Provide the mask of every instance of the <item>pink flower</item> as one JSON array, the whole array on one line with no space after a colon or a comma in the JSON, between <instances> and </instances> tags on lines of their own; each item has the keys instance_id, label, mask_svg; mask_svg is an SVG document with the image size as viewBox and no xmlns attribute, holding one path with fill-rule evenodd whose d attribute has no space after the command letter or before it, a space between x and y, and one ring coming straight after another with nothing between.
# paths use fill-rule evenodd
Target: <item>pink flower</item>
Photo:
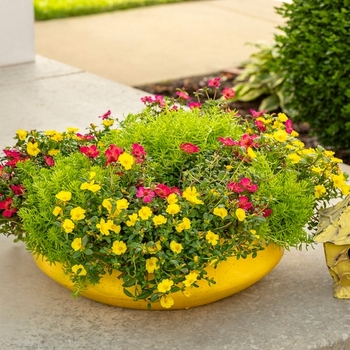
<instances>
[{"instance_id":1,"label":"pink flower","mask_svg":"<svg viewBox=\"0 0 350 350\"><path fill-rule=\"evenodd\" d=\"M80 152L84 154L90 158L94 158L98 157L99 153L99 152L94 144L90 146L82 146L79 148Z\"/></svg>"},{"instance_id":2,"label":"pink flower","mask_svg":"<svg viewBox=\"0 0 350 350\"><path fill-rule=\"evenodd\" d=\"M249 202L249 201L248 197L244 196L240 196L238 200L238 207L243 209L246 210L250 209L252 206L252 202Z\"/></svg>"},{"instance_id":3,"label":"pink flower","mask_svg":"<svg viewBox=\"0 0 350 350\"><path fill-rule=\"evenodd\" d=\"M16 211L17 213L17 209L15 208L12 209L12 203L13 199L11 198L6 198L5 200L0 202L0 210L4 210L3 215L4 217L8 217L8 218L12 216Z\"/></svg>"},{"instance_id":4,"label":"pink flower","mask_svg":"<svg viewBox=\"0 0 350 350\"><path fill-rule=\"evenodd\" d=\"M111 115L111 110L108 110L106 113L101 116L98 117L101 118L104 120L109 118L108 117Z\"/></svg>"},{"instance_id":5,"label":"pink flower","mask_svg":"<svg viewBox=\"0 0 350 350\"><path fill-rule=\"evenodd\" d=\"M259 112L260 111L256 111L252 109L250 109L250 112L253 118L256 118L262 116L266 111L267 110L263 110Z\"/></svg>"},{"instance_id":6,"label":"pink flower","mask_svg":"<svg viewBox=\"0 0 350 350\"><path fill-rule=\"evenodd\" d=\"M208 80L208 84L207 82L208 87L216 87L216 88L220 86L220 77L218 77Z\"/></svg>"},{"instance_id":7,"label":"pink flower","mask_svg":"<svg viewBox=\"0 0 350 350\"><path fill-rule=\"evenodd\" d=\"M13 191L15 195L19 196L23 194L24 193L24 189L22 185L12 185L10 186L12 191Z\"/></svg>"},{"instance_id":8,"label":"pink flower","mask_svg":"<svg viewBox=\"0 0 350 350\"><path fill-rule=\"evenodd\" d=\"M155 196L155 192L153 191L149 188L146 188L141 186L137 189L136 196L138 198L143 198L143 202L146 203L151 202Z\"/></svg>"},{"instance_id":9,"label":"pink flower","mask_svg":"<svg viewBox=\"0 0 350 350\"><path fill-rule=\"evenodd\" d=\"M159 95L155 95L155 100L153 101L157 103L162 107L166 106L165 105L164 99L163 96Z\"/></svg>"},{"instance_id":10,"label":"pink flower","mask_svg":"<svg viewBox=\"0 0 350 350\"><path fill-rule=\"evenodd\" d=\"M238 144L237 142L233 140L229 137L223 138L224 137L219 137L218 139L223 145L228 146L234 146Z\"/></svg>"},{"instance_id":11,"label":"pink flower","mask_svg":"<svg viewBox=\"0 0 350 350\"><path fill-rule=\"evenodd\" d=\"M255 141L254 143L254 139L257 138L257 135L252 135L252 136L248 134L243 134L240 141L238 143L239 146L244 147L247 149L250 147L257 147L258 145Z\"/></svg>"},{"instance_id":12,"label":"pink flower","mask_svg":"<svg viewBox=\"0 0 350 350\"><path fill-rule=\"evenodd\" d=\"M170 111L178 111L179 109L179 107L175 105L173 105L170 109Z\"/></svg>"},{"instance_id":13,"label":"pink flower","mask_svg":"<svg viewBox=\"0 0 350 350\"><path fill-rule=\"evenodd\" d=\"M235 96L235 91L233 89L226 87L228 88L225 88L222 92L223 95L225 99L227 99L234 98Z\"/></svg>"},{"instance_id":14,"label":"pink flower","mask_svg":"<svg viewBox=\"0 0 350 350\"><path fill-rule=\"evenodd\" d=\"M186 100L190 99L190 96L185 92L181 91L177 91L176 94L178 97L184 100Z\"/></svg>"},{"instance_id":15,"label":"pink flower","mask_svg":"<svg viewBox=\"0 0 350 350\"><path fill-rule=\"evenodd\" d=\"M189 108L192 109L196 108L200 108L202 104L199 102L190 102L188 105Z\"/></svg>"},{"instance_id":16,"label":"pink flower","mask_svg":"<svg viewBox=\"0 0 350 350\"><path fill-rule=\"evenodd\" d=\"M141 101L144 103L150 103L154 102L153 98L150 96L145 96L141 98Z\"/></svg>"},{"instance_id":17,"label":"pink flower","mask_svg":"<svg viewBox=\"0 0 350 350\"><path fill-rule=\"evenodd\" d=\"M288 119L287 119L285 123L286 131L289 135L290 134L293 132L293 125L292 120Z\"/></svg>"},{"instance_id":18,"label":"pink flower","mask_svg":"<svg viewBox=\"0 0 350 350\"><path fill-rule=\"evenodd\" d=\"M246 190L252 193L257 191L258 190L258 186L256 184L252 184L250 179L243 177L238 183L233 181L230 181L227 186L227 188L236 193L240 193L246 191Z\"/></svg>"},{"instance_id":19,"label":"pink flower","mask_svg":"<svg viewBox=\"0 0 350 350\"><path fill-rule=\"evenodd\" d=\"M84 140L90 141L90 140L94 139L94 136L89 134L85 135L83 135L79 133L76 134L76 135L79 139Z\"/></svg>"},{"instance_id":20,"label":"pink flower","mask_svg":"<svg viewBox=\"0 0 350 350\"><path fill-rule=\"evenodd\" d=\"M185 152L189 154L194 153L198 153L200 151L199 147L198 147L195 145L191 143L183 143L185 144L181 144L180 148Z\"/></svg>"},{"instance_id":21,"label":"pink flower","mask_svg":"<svg viewBox=\"0 0 350 350\"><path fill-rule=\"evenodd\" d=\"M236 193L240 193L245 191L245 190L239 183L232 181L230 181L227 186L227 188Z\"/></svg>"},{"instance_id":22,"label":"pink flower","mask_svg":"<svg viewBox=\"0 0 350 350\"><path fill-rule=\"evenodd\" d=\"M136 162L139 163L143 163L146 153L144 149L140 144L134 143L132 146L132 156L133 154L136 158Z\"/></svg>"},{"instance_id":23,"label":"pink flower","mask_svg":"<svg viewBox=\"0 0 350 350\"><path fill-rule=\"evenodd\" d=\"M260 120L256 120L255 123L256 127L258 128L260 132L264 132L266 131L266 127L264 123Z\"/></svg>"},{"instance_id":24,"label":"pink flower","mask_svg":"<svg viewBox=\"0 0 350 350\"><path fill-rule=\"evenodd\" d=\"M118 161L119 157L123 152L123 149L113 144L112 143L106 151L105 150L105 155L107 158L106 165L113 163Z\"/></svg>"},{"instance_id":25,"label":"pink flower","mask_svg":"<svg viewBox=\"0 0 350 350\"><path fill-rule=\"evenodd\" d=\"M55 163L52 157L46 156L44 156L44 159L47 165L50 166L50 167L55 165Z\"/></svg>"}]
</instances>

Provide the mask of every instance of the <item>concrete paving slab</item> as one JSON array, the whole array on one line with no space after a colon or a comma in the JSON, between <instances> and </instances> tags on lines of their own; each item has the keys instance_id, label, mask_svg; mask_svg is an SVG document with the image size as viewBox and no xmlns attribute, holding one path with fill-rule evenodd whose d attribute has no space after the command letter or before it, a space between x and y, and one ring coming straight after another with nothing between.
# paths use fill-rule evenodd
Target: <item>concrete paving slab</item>
<instances>
[{"instance_id":1,"label":"concrete paving slab","mask_svg":"<svg viewBox=\"0 0 350 350\"><path fill-rule=\"evenodd\" d=\"M206 74L238 65L256 50L246 42L272 41L278 24L283 23L282 18L274 12L274 7L281 4L275 0L245 0L206 0L162 5L81 17L39 22L35 24L37 53L42 55L118 82L133 86L182 77Z\"/></svg>"}]
</instances>

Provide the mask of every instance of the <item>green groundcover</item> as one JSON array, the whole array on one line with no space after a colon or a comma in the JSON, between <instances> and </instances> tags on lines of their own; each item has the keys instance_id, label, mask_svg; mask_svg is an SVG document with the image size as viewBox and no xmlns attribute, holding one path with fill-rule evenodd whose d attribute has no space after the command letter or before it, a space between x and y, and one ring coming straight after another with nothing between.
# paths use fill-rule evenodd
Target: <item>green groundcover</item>
<instances>
[{"instance_id":1,"label":"green groundcover","mask_svg":"<svg viewBox=\"0 0 350 350\"><path fill-rule=\"evenodd\" d=\"M34 0L35 20L46 20L50 19L93 14L117 10L127 9L144 6L187 1L196 1L194 0Z\"/></svg>"}]
</instances>

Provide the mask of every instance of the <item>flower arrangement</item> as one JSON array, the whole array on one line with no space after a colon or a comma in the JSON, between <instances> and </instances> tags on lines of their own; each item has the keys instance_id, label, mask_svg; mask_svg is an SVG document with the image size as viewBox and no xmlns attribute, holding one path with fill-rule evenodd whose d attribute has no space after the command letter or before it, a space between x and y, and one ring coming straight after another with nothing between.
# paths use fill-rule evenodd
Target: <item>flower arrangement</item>
<instances>
[{"instance_id":1,"label":"flower arrangement","mask_svg":"<svg viewBox=\"0 0 350 350\"><path fill-rule=\"evenodd\" d=\"M326 206L331 198L340 197L349 193L346 177L339 168L340 159L320 146L315 149L305 149L286 115L251 111L251 115L243 118L229 108L229 102L234 96L233 89L226 89L218 97L219 78L209 80L208 86L198 91L191 97L183 90L177 91L178 99L146 96L142 100L146 106L139 114L130 114L122 122L113 118L110 111L101 116L102 127L91 124L84 135L74 128L68 128L64 133L51 130L42 132L17 130L15 146L4 149L0 170L0 232L23 241L34 255L43 255L50 263L61 263L74 284L76 296L90 284L97 284L102 276L116 270L120 271L125 294L135 300L146 300L150 306L158 300L165 309L173 305L172 293L181 292L188 296L202 278L211 284L216 281L207 277L206 268L217 265L229 257L244 258L254 256L268 244L273 243L288 249L312 242L312 233L305 231L305 224L311 231L317 227L317 209ZM214 91L216 99L210 99L208 93Z\"/></svg>"}]
</instances>

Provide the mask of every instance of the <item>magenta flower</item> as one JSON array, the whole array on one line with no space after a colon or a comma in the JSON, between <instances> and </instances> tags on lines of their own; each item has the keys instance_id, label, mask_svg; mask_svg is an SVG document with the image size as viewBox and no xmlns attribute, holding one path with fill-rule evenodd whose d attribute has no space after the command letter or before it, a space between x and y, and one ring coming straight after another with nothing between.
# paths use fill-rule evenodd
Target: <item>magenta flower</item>
<instances>
[{"instance_id":1,"label":"magenta flower","mask_svg":"<svg viewBox=\"0 0 350 350\"><path fill-rule=\"evenodd\" d=\"M245 177L238 182L230 181L227 186L227 188L236 193L240 193L246 191L248 191L252 193L257 191L258 190L258 186L256 184L252 184L250 179Z\"/></svg>"},{"instance_id":2,"label":"magenta flower","mask_svg":"<svg viewBox=\"0 0 350 350\"><path fill-rule=\"evenodd\" d=\"M190 96L185 92L181 91L177 91L176 94L178 97L184 100L186 100L190 99Z\"/></svg>"},{"instance_id":3,"label":"magenta flower","mask_svg":"<svg viewBox=\"0 0 350 350\"><path fill-rule=\"evenodd\" d=\"M264 132L266 131L266 127L264 123L260 120L255 120L255 124L257 128L258 128L260 132Z\"/></svg>"},{"instance_id":4,"label":"magenta flower","mask_svg":"<svg viewBox=\"0 0 350 350\"><path fill-rule=\"evenodd\" d=\"M223 145L228 146L234 146L238 144L237 142L233 140L229 137L223 138L224 137L219 137L218 139Z\"/></svg>"},{"instance_id":5,"label":"magenta flower","mask_svg":"<svg viewBox=\"0 0 350 350\"><path fill-rule=\"evenodd\" d=\"M158 196L162 198L167 198L172 192L171 188L164 184L158 184L156 187L155 192L157 195Z\"/></svg>"},{"instance_id":6,"label":"magenta flower","mask_svg":"<svg viewBox=\"0 0 350 350\"><path fill-rule=\"evenodd\" d=\"M202 104L199 102L190 102L188 105L189 108L192 109L196 108L200 108Z\"/></svg>"},{"instance_id":7,"label":"magenta flower","mask_svg":"<svg viewBox=\"0 0 350 350\"><path fill-rule=\"evenodd\" d=\"M55 163L52 157L48 156L44 156L45 163L49 166L50 166L50 167L55 165Z\"/></svg>"},{"instance_id":8,"label":"magenta flower","mask_svg":"<svg viewBox=\"0 0 350 350\"><path fill-rule=\"evenodd\" d=\"M150 96L145 96L141 98L141 101L144 103L150 103L154 102L153 98Z\"/></svg>"},{"instance_id":9,"label":"magenta flower","mask_svg":"<svg viewBox=\"0 0 350 350\"><path fill-rule=\"evenodd\" d=\"M262 116L266 111L267 110L257 111L256 111L252 109L250 109L250 112L253 118L256 118Z\"/></svg>"},{"instance_id":10,"label":"magenta flower","mask_svg":"<svg viewBox=\"0 0 350 350\"><path fill-rule=\"evenodd\" d=\"M159 104L159 106L163 107L165 106L165 102L163 96L159 95L155 95L155 100L153 101Z\"/></svg>"},{"instance_id":11,"label":"magenta flower","mask_svg":"<svg viewBox=\"0 0 350 350\"><path fill-rule=\"evenodd\" d=\"M23 194L24 193L24 189L22 185L12 185L10 186L12 191L13 191L15 195L19 196Z\"/></svg>"},{"instance_id":12,"label":"magenta flower","mask_svg":"<svg viewBox=\"0 0 350 350\"><path fill-rule=\"evenodd\" d=\"M234 98L235 96L235 91L233 89L226 87L228 88L225 88L222 92L223 95L225 99L227 99Z\"/></svg>"},{"instance_id":13,"label":"magenta flower","mask_svg":"<svg viewBox=\"0 0 350 350\"><path fill-rule=\"evenodd\" d=\"M259 136L255 135L243 134L240 141L238 143L239 146L244 147L247 149L250 147L258 147L258 144L255 142L253 141Z\"/></svg>"},{"instance_id":14,"label":"magenta flower","mask_svg":"<svg viewBox=\"0 0 350 350\"><path fill-rule=\"evenodd\" d=\"M146 203L151 202L155 196L155 192L153 191L149 188L146 188L141 186L137 189L136 196L138 198L143 198L143 202Z\"/></svg>"},{"instance_id":15,"label":"magenta flower","mask_svg":"<svg viewBox=\"0 0 350 350\"><path fill-rule=\"evenodd\" d=\"M132 155L136 158L136 162L139 163L143 163L146 153L144 147L137 143L134 143L132 146Z\"/></svg>"},{"instance_id":16,"label":"magenta flower","mask_svg":"<svg viewBox=\"0 0 350 350\"><path fill-rule=\"evenodd\" d=\"M98 117L101 118L102 118L102 120L108 119L108 118L111 114L111 110L108 110L106 113L101 116Z\"/></svg>"},{"instance_id":17,"label":"magenta flower","mask_svg":"<svg viewBox=\"0 0 350 350\"><path fill-rule=\"evenodd\" d=\"M200 151L199 147L198 147L195 145L191 143L185 143L180 145L181 150L182 150L187 153L189 154L194 153L198 153Z\"/></svg>"},{"instance_id":18,"label":"magenta flower","mask_svg":"<svg viewBox=\"0 0 350 350\"><path fill-rule=\"evenodd\" d=\"M285 123L286 131L289 135L290 134L293 132L293 125L292 120L288 119L287 119Z\"/></svg>"},{"instance_id":19,"label":"magenta flower","mask_svg":"<svg viewBox=\"0 0 350 350\"><path fill-rule=\"evenodd\" d=\"M123 153L123 149L113 144L112 143L106 151L105 150L105 155L107 158L106 165L117 162L119 158L119 156Z\"/></svg>"},{"instance_id":20,"label":"magenta flower","mask_svg":"<svg viewBox=\"0 0 350 350\"><path fill-rule=\"evenodd\" d=\"M82 146L79 148L80 152L84 154L90 158L94 158L98 157L99 153L99 152L95 145L90 145L92 146Z\"/></svg>"},{"instance_id":21,"label":"magenta flower","mask_svg":"<svg viewBox=\"0 0 350 350\"><path fill-rule=\"evenodd\" d=\"M248 197L244 196L240 196L238 200L238 207L243 209L246 210L250 209L252 206L252 202L249 202L249 201Z\"/></svg>"},{"instance_id":22,"label":"magenta flower","mask_svg":"<svg viewBox=\"0 0 350 350\"><path fill-rule=\"evenodd\" d=\"M232 181L230 181L227 186L227 188L236 193L240 193L245 191L245 190L239 183Z\"/></svg>"},{"instance_id":23,"label":"magenta flower","mask_svg":"<svg viewBox=\"0 0 350 350\"><path fill-rule=\"evenodd\" d=\"M207 82L208 87L214 87L216 88L220 86L220 77L218 77L208 80L208 84Z\"/></svg>"}]
</instances>

